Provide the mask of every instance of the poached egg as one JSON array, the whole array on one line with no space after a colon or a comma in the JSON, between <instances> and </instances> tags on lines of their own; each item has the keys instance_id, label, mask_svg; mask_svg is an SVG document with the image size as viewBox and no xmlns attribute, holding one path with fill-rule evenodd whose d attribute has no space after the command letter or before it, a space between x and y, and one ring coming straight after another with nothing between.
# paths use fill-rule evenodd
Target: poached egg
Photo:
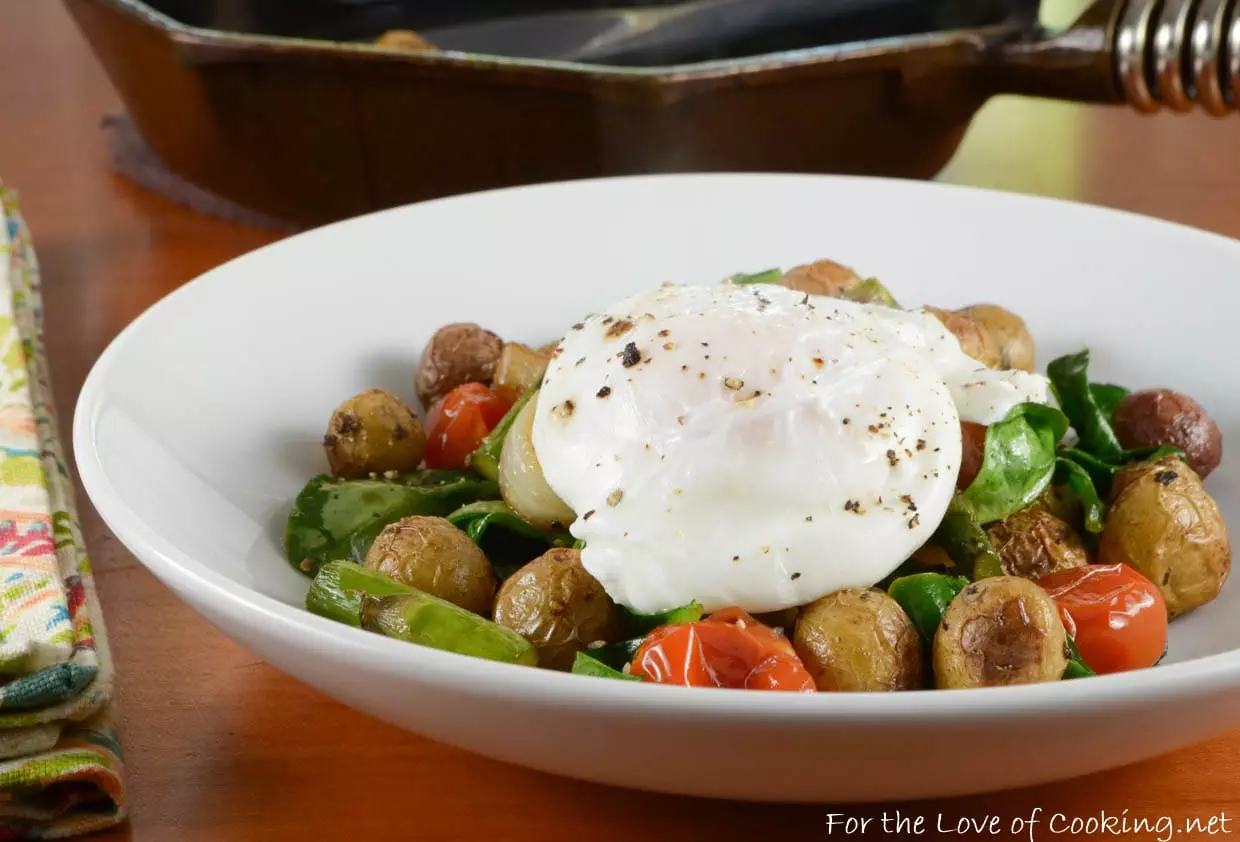
<instances>
[{"instance_id":1,"label":"poached egg","mask_svg":"<svg viewBox=\"0 0 1240 842\"><path fill-rule=\"evenodd\" d=\"M753 613L804 605L839 588L873 586L928 540L947 510L961 463L961 420L992 424L1022 401L1049 402L1049 383L1038 374L989 370L965 355L956 340L931 314L802 294L777 285L670 286L631 297L571 327L547 370L535 409L532 442L548 485L577 515L571 534L585 542L581 562L616 602L638 612L664 611L696 599L709 611L735 604Z\"/></svg>"}]
</instances>

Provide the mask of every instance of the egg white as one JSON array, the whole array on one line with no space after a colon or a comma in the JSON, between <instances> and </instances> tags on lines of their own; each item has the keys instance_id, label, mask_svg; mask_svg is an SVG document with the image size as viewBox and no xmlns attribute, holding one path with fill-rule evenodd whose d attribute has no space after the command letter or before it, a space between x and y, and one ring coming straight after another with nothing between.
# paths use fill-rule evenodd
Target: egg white
<instances>
[{"instance_id":1,"label":"egg white","mask_svg":"<svg viewBox=\"0 0 1240 842\"><path fill-rule=\"evenodd\" d=\"M960 419L992 423L1022 400L1047 400L1046 380L1023 372L991 372L965 356L953 336L930 314L803 295L774 285L668 287L631 297L571 328L546 373L533 424L533 444L549 486L578 514L571 532L586 543L581 562L616 601L640 612L665 610L697 599L708 611L734 604L756 613L804 604L836 589L876 584L923 544L941 521L954 490L961 457Z\"/></svg>"}]
</instances>

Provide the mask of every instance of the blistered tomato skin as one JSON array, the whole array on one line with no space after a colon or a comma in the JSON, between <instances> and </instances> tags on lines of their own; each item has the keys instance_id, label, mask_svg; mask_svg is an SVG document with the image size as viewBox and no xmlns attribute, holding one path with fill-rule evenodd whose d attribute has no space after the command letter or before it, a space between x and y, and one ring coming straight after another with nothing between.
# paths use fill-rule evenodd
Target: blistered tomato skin
<instances>
[{"instance_id":1,"label":"blistered tomato skin","mask_svg":"<svg viewBox=\"0 0 1240 842\"><path fill-rule=\"evenodd\" d=\"M630 673L651 682L686 686L809 692L815 691L813 679L798 658L788 640L739 609L729 608L714 614L705 621L663 626L651 633L639 648L630 667Z\"/></svg>"},{"instance_id":2,"label":"blistered tomato skin","mask_svg":"<svg viewBox=\"0 0 1240 842\"><path fill-rule=\"evenodd\" d=\"M428 437L425 458L427 467L434 469L457 469L465 467L469 455L476 450L488 433L497 425L513 402L510 395L496 392L480 383L468 383L457 387L431 406L427 414Z\"/></svg>"},{"instance_id":3,"label":"blistered tomato skin","mask_svg":"<svg viewBox=\"0 0 1240 842\"><path fill-rule=\"evenodd\" d=\"M1100 565L1092 564L1053 574L1038 580L1059 608L1066 629L1075 642L1085 662L1097 673L1106 674L1145 668L1156 664L1166 650L1168 618L1165 602L1157 586L1135 569L1123 564Z\"/></svg>"}]
</instances>

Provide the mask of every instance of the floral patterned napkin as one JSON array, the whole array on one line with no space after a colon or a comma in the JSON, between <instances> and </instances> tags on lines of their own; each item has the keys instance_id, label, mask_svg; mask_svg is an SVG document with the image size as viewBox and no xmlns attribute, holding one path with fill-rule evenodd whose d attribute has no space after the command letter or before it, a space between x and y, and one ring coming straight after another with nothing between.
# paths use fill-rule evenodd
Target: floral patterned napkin
<instances>
[{"instance_id":1,"label":"floral patterned napkin","mask_svg":"<svg viewBox=\"0 0 1240 842\"><path fill-rule=\"evenodd\" d=\"M37 265L28 232L18 211L16 195L0 185L0 840L58 838L96 830L124 820L125 808L120 751L109 715L114 675L90 566L75 514L73 489L59 443L42 340L42 312Z\"/></svg>"}]
</instances>

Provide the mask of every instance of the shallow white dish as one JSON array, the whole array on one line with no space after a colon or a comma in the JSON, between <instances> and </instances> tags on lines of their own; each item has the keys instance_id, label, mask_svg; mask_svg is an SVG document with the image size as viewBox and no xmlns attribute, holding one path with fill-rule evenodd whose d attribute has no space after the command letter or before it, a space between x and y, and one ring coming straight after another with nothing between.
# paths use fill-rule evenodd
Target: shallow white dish
<instances>
[{"instance_id":1,"label":"shallow white dish","mask_svg":"<svg viewBox=\"0 0 1240 842\"><path fill-rule=\"evenodd\" d=\"M125 330L99 359L82 390L74 423L74 447L84 487L110 528L161 580L226 633L293 676L369 714L484 755L582 779L661 791L742 799L840 802L956 795L1045 782L1121 765L1193 743L1240 724L1240 585L1231 583L1217 602L1174 624L1167 665L1136 673L1033 687L876 695L792 694L686 689L606 681L469 659L382 638L314 617L301 608L308 582L283 559L279 537L292 496L325 465L318 439L335 404L365 387L386 387L412 399L412 368L429 333L449 321L478 321L509 339L539 343L604 304L661 282L713 282L730 273L832 257L882 279L902 302L957 306L990 299L1024 315L1039 345L1040 363L1087 344L1093 351L1092 376L1137 387L1171 385L1203 402L1231 441L1240 429L1240 399L1230 361L1239 357L1240 243L1171 224L1073 204L919 183L833 177L705 175L576 182L457 197L377 214L294 237L220 267L162 300ZM1227 459L1207 483L1231 524L1240 523L1240 457Z\"/></svg>"}]
</instances>

